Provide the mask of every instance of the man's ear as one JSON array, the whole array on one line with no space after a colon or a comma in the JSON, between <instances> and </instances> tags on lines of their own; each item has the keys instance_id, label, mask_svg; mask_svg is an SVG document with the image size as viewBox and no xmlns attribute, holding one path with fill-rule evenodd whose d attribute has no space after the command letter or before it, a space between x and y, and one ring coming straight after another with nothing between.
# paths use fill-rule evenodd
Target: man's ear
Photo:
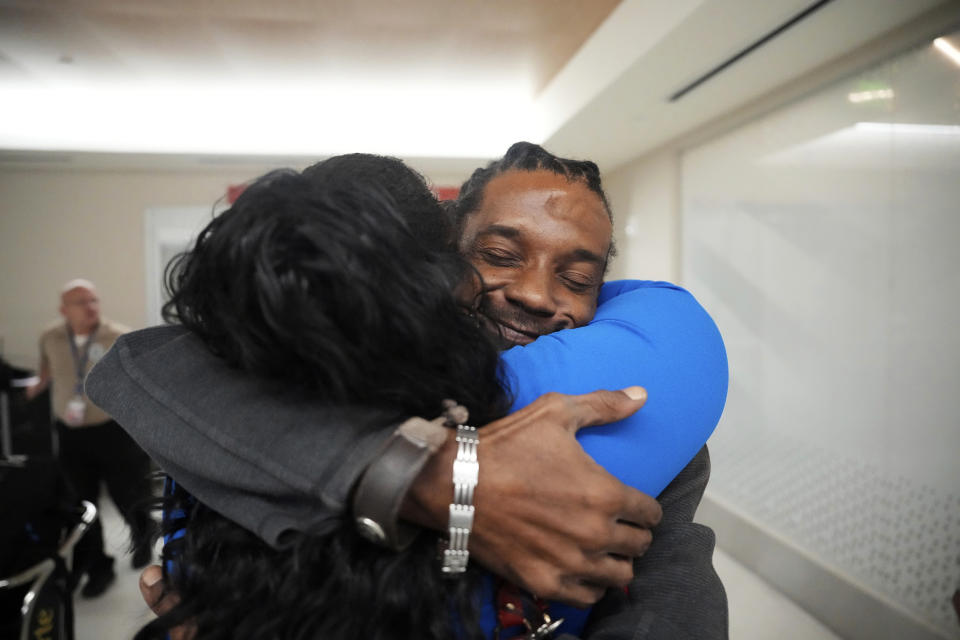
<instances>
[{"instance_id":1,"label":"man's ear","mask_svg":"<svg viewBox=\"0 0 960 640\"><path fill-rule=\"evenodd\" d=\"M617 248L615 239L611 234L610 242L605 259L603 270L603 274L605 275L608 273L610 265L617 254Z\"/></svg>"}]
</instances>

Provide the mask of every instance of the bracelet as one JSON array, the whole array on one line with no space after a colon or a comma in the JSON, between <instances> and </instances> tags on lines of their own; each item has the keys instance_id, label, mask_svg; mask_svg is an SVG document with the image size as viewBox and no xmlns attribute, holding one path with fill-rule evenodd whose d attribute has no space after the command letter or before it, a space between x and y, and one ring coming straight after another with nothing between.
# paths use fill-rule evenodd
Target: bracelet
<instances>
[{"instance_id":1,"label":"bracelet","mask_svg":"<svg viewBox=\"0 0 960 640\"><path fill-rule=\"evenodd\" d=\"M469 557L468 541L474 517L473 494L478 482L479 466L477 457L478 435L475 427L458 425L456 439L458 445L457 454L453 467L454 498L449 508L448 541L443 554L442 569L443 574L459 574L466 570Z\"/></svg>"}]
</instances>

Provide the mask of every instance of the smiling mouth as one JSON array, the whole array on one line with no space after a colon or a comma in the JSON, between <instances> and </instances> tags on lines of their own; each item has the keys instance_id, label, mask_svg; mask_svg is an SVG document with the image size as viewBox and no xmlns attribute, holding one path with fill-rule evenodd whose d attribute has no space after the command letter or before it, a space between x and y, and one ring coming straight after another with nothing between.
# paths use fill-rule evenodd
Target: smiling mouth
<instances>
[{"instance_id":1,"label":"smiling mouth","mask_svg":"<svg viewBox=\"0 0 960 640\"><path fill-rule=\"evenodd\" d=\"M484 322L494 333L497 333L495 329L499 329L499 336L503 341L512 345L525 345L529 344L538 338L542 333L535 330L531 331L515 327L490 317L484 314L480 314Z\"/></svg>"}]
</instances>

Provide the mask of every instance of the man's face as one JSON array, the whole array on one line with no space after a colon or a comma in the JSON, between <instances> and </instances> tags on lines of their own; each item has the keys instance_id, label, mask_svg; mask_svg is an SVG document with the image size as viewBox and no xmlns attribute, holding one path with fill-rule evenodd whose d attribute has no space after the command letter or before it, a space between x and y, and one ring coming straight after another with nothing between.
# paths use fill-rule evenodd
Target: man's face
<instances>
[{"instance_id":1,"label":"man's face","mask_svg":"<svg viewBox=\"0 0 960 640\"><path fill-rule=\"evenodd\" d=\"M60 311L73 331L78 334L87 334L100 323L99 299L96 292L82 287L78 287L65 292L62 296Z\"/></svg>"},{"instance_id":2,"label":"man's face","mask_svg":"<svg viewBox=\"0 0 960 640\"><path fill-rule=\"evenodd\" d=\"M459 249L482 275L484 283L479 309L481 325L496 335L498 330L507 346L530 343L540 335L585 324L593 317L611 240L612 226L601 199L584 184L544 170L531 171L511 170L494 177L487 185L479 208L466 218ZM477 291L468 291L467 296L476 295Z\"/></svg>"}]
</instances>

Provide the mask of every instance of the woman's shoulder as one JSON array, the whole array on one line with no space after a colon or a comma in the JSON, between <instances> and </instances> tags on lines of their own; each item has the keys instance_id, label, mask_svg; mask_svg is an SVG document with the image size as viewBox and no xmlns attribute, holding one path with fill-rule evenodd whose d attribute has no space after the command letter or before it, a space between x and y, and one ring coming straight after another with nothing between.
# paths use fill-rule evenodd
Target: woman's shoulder
<instances>
[{"instance_id":1,"label":"woman's shoulder","mask_svg":"<svg viewBox=\"0 0 960 640\"><path fill-rule=\"evenodd\" d=\"M673 283L661 281L621 280L605 284L599 297L597 310L593 320L584 328L598 334L626 330L634 333L638 332L650 339L655 338L672 342L677 339L696 338L722 344L718 329L709 313L689 291Z\"/></svg>"},{"instance_id":2,"label":"woman's shoulder","mask_svg":"<svg viewBox=\"0 0 960 640\"><path fill-rule=\"evenodd\" d=\"M652 309L651 305L665 305L672 310L681 305L693 305L702 309L690 292L678 285L665 281L637 280L617 280L608 282L602 286L598 299L597 312L592 322L610 318L613 312L620 314L634 312L639 316L646 315L640 312L648 312Z\"/></svg>"},{"instance_id":3,"label":"woman's shoulder","mask_svg":"<svg viewBox=\"0 0 960 640\"><path fill-rule=\"evenodd\" d=\"M609 300L622 295L639 292L635 295L655 295L665 292L673 292L688 293L683 287L667 281L624 279L605 282L601 288L597 304L603 304Z\"/></svg>"}]
</instances>

